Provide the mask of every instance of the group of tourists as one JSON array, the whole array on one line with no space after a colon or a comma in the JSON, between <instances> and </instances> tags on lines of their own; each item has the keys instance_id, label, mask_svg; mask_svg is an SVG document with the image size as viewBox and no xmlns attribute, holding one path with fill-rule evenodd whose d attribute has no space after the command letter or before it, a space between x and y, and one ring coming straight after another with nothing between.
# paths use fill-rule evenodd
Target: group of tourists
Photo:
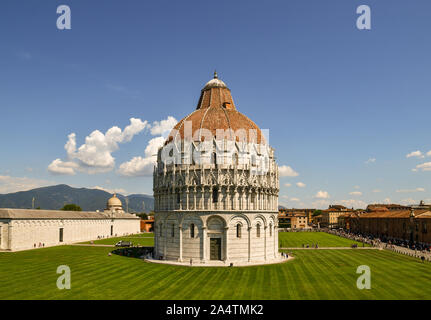
<instances>
[{"instance_id":1,"label":"group of tourists","mask_svg":"<svg viewBox=\"0 0 431 320\"><path fill-rule=\"evenodd\" d=\"M318 246L318 243L314 243L316 244L311 244L311 246L308 244L302 244L302 248L316 248L317 250Z\"/></svg>"}]
</instances>

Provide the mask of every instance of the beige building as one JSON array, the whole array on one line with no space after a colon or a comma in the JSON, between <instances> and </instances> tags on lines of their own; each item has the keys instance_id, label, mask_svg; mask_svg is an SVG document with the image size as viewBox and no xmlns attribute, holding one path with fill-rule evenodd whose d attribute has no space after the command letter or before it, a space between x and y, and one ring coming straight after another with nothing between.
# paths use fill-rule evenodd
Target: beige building
<instances>
[{"instance_id":1,"label":"beige building","mask_svg":"<svg viewBox=\"0 0 431 320\"><path fill-rule=\"evenodd\" d=\"M308 225L308 216L304 214L296 213L298 214L294 214L291 218L291 224L293 229L306 229L310 228Z\"/></svg>"},{"instance_id":2,"label":"beige building","mask_svg":"<svg viewBox=\"0 0 431 320\"><path fill-rule=\"evenodd\" d=\"M320 227L333 228L337 228L339 224L338 221L339 217L346 214L354 211L353 209L349 209L343 206L339 205L330 205L328 209L324 210L322 210L322 216L321 218Z\"/></svg>"},{"instance_id":3,"label":"beige building","mask_svg":"<svg viewBox=\"0 0 431 320\"><path fill-rule=\"evenodd\" d=\"M107 208L102 212L71 211L51 210L9 209L6 208L0 209L0 250L15 251L67 244L129 234L135 234L140 232L140 219L135 215L125 213L122 209L121 202L115 195L107 202Z\"/></svg>"},{"instance_id":4,"label":"beige building","mask_svg":"<svg viewBox=\"0 0 431 320\"><path fill-rule=\"evenodd\" d=\"M186 262L192 259L194 263L208 263L218 261L223 264L257 262L268 263L279 260L277 226L279 178L273 150L266 142L261 130L249 118L237 111L229 89L216 75L203 87L197 108L175 126L163 148L159 149L157 165L154 171L155 225L155 257L159 259ZM219 129L226 133L221 139L218 135ZM166 162L167 155L176 161ZM245 134L241 138L236 135L239 131ZM194 136L187 138L187 130Z\"/></svg>"}]
</instances>

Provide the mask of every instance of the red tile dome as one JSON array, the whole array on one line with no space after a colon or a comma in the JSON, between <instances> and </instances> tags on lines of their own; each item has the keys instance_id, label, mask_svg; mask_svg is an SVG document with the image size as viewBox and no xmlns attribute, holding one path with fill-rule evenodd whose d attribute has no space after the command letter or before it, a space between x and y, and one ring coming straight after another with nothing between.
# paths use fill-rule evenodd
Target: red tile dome
<instances>
[{"instance_id":1,"label":"red tile dome","mask_svg":"<svg viewBox=\"0 0 431 320\"><path fill-rule=\"evenodd\" d=\"M196 110L185 117L176 124L169 136L167 142L180 138L177 135L184 139L184 125L185 121L191 121L194 140L198 140L195 133L200 129L206 129L210 131L215 138L217 129L232 130L235 132L240 129L244 129L247 136L248 142L256 141L265 145L265 140L259 127L251 120L236 109L230 90L223 81L219 80L216 71L213 79L206 83L202 90ZM253 129L257 136L255 140L249 129ZM228 136L227 139L234 139L234 136ZM236 137L237 142L240 139Z\"/></svg>"}]
</instances>

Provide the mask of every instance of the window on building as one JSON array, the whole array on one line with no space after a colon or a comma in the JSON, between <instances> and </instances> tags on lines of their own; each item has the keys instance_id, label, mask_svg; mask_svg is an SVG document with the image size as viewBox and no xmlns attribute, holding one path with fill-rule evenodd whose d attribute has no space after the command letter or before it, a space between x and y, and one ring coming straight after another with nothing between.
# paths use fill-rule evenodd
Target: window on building
<instances>
[{"instance_id":1,"label":"window on building","mask_svg":"<svg viewBox=\"0 0 431 320\"><path fill-rule=\"evenodd\" d=\"M177 204L181 203L180 202L180 192L178 191L176 195L177 197Z\"/></svg>"},{"instance_id":2,"label":"window on building","mask_svg":"<svg viewBox=\"0 0 431 320\"><path fill-rule=\"evenodd\" d=\"M195 226L192 222L192 224L190 224L190 236L191 238L195 238Z\"/></svg>"},{"instance_id":3,"label":"window on building","mask_svg":"<svg viewBox=\"0 0 431 320\"><path fill-rule=\"evenodd\" d=\"M59 231L59 242L63 242L63 232L64 228L60 228Z\"/></svg>"},{"instance_id":4,"label":"window on building","mask_svg":"<svg viewBox=\"0 0 431 320\"><path fill-rule=\"evenodd\" d=\"M259 237L260 237L260 228L261 228L260 224L257 224L256 229L256 236Z\"/></svg>"},{"instance_id":5,"label":"window on building","mask_svg":"<svg viewBox=\"0 0 431 320\"><path fill-rule=\"evenodd\" d=\"M211 163L215 164L216 166L217 164L217 156L215 152L213 152L211 158Z\"/></svg>"},{"instance_id":6,"label":"window on building","mask_svg":"<svg viewBox=\"0 0 431 320\"><path fill-rule=\"evenodd\" d=\"M218 189L216 188L213 189L212 199L213 203L219 202L218 201Z\"/></svg>"},{"instance_id":7,"label":"window on building","mask_svg":"<svg viewBox=\"0 0 431 320\"><path fill-rule=\"evenodd\" d=\"M113 234L113 225L111 225L110 232L111 237Z\"/></svg>"},{"instance_id":8,"label":"window on building","mask_svg":"<svg viewBox=\"0 0 431 320\"><path fill-rule=\"evenodd\" d=\"M256 155L253 154L251 157L251 162L252 166L256 166L257 162L256 159Z\"/></svg>"},{"instance_id":9,"label":"window on building","mask_svg":"<svg viewBox=\"0 0 431 320\"><path fill-rule=\"evenodd\" d=\"M238 223L236 226L236 236L237 238L241 238L241 224Z\"/></svg>"},{"instance_id":10,"label":"window on building","mask_svg":"<svg viewBox=\"0 0 431 320\"><path fill-rule=\"evenodd\" d=\"M159 229L160 229L159 232L159 236L162 237L163 233L163 224L160 224Z\"/></svg>"},{"instance_id":11,"label":"window on building","mask_svg":"<svg viewBox=\"0 0 431 320\"><path fill-rule=\"evenodd\" d=\"M271 238L272 236L272 223L270 223L269 228L269 234Z\"/></svg>"},{"instance_id":12,"label":"window on building","mask_svg":"<svg viewBox=\"0 0 431 320\"><path fill-rule=\"evenodd\" d=\"M423 222L423 233L427 233L427 223L425 222ZM1 236L1 231L0 234Z\"/></svg>"},{"instance_id":13,"label":"window on building","mask_svg":"<svg viewBox=\"0 0 431 320\"><path fill-rule=\"evenodd\" d=\"M171 231L171 236L174 237L175 235L175 224L172 224Z\"/></svg>"},{"instance_id":14,"label":"window on building","mask_svg":"<svg viewBox=\"0 0 431 320\"><path fill-rule=\"evenodd\" d=\"M238 165L238 153L235 152L232 157L232 161L233 165Z\"/></svg>"}]
</instances>

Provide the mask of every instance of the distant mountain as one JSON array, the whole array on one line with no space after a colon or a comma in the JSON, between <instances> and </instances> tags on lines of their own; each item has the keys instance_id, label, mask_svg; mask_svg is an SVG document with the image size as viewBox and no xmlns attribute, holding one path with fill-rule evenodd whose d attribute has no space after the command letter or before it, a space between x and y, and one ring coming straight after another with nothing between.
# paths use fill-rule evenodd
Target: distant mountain
<instances>
[{"instance_id":1,"label":"distant mountain","mask_svg":"<svg viewBox=\"0 0 431 320\"><path fill-rule=\"evenodd\" d=\"M61 209L65 204L72 203L79 205L85 211L105 210L107 201L113 195L105 191L97 189L79 188L74 188L64 184L45 187L24 191L6 194L0 194L0 208L31 208L33 196L35 199L35 208L40 207L41 209L56 210ZM126 198L128 199L128 212L149 212L154 210L154 197L142 194L133 194L126 197L117 193L117 197L120 198L123 204L123 209L126 210Z\"/></svg>"}]
</instances>

